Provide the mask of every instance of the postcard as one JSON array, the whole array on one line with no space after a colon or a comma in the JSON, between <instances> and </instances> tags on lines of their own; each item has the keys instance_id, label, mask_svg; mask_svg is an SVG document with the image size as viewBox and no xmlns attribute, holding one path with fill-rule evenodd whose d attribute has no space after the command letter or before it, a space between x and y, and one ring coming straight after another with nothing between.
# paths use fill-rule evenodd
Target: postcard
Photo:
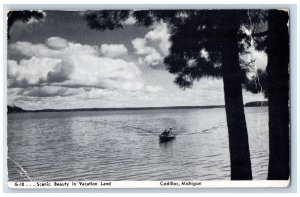
<instances>
[{"instance_id":1,"label":"postcard","mask_svg":"<svg viewBox=\"0 0 300 197\"><path fill-rule=\"evenodd\" d=\"M8 187L13 188L199 188L224 187L288 187L290 183L290 79L289 67L290 60L289 9L165 9L104 10L99 8L94 10L8 10L7 17L7 153Z\"/></svg>"}]
</instances>

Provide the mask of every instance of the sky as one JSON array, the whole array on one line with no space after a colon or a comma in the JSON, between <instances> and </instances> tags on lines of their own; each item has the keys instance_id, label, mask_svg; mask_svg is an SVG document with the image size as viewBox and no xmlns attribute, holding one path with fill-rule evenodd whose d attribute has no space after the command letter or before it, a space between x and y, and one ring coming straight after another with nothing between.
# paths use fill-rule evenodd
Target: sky
<instances>
[{"instance_id":1,"label":"sky","mask_svg":"<svg viewBox=\"0 0 300 197\"><path fill-rule=\"evenodd\" d=\"M130 18L125 22L123 29L99 31L90 29L83 17L84 12L56 11L43 11L45 18L41 20L30 19L27 23L17 22L11 28L11 38L8 44L8 76L7 80L8 88L8 105L15 105L25 109L50 109L95 108L128 107L192 106L224 105L223 80L209 79L205 78L195 82L192 88L183 90L174 83L175 75L168 73L162 60L169 54L169 48L171 44L169 40L170 35L167 23L160 23L147 28L134 25L134 19ZM251 55L255 60L257 68L265 69L267 62L267 57L265 53L254 50ZM264 100L263 95L243 91L244 103L253 101Z\"/></svg>"}]
</instances>

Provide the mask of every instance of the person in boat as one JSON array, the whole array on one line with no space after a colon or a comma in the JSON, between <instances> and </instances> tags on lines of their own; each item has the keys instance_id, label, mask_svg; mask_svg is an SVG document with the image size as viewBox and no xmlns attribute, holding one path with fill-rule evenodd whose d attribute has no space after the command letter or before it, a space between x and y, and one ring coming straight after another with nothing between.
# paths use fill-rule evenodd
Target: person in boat
<instances>
[{"instance_id":1,"label":"person in boat","mask_svg":"<svg viewBox=\"0 0 300 197\"><path fill-rule=\"evenodd\" d=\"M170 126L168 133L166 134L170 135L173 134L172 128Z\"/></svg>"},{"instance_id":2,"label":"person in boat","mask_svg":"<svg viewBox=\"0 0 300 197\"><path fill-rule=\"evenodd\" d=\"M166 129L165 129L163 133L161 134L166 135L168 134L168 133Z\"/></svg>"}]
</instances>

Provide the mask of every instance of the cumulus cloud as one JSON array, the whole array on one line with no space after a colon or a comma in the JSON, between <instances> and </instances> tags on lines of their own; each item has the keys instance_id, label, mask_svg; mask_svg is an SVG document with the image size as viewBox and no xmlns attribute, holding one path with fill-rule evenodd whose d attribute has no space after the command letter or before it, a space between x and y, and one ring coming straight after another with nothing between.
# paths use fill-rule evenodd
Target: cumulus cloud
<instances>
[{"instance_id":1,"label":"cumulus cloud","mask_svg":"<svg viewBox=\"0 0 300 197\"><path fill-rule=\"evenodd\" d=\"M9 84L11 87L40 86L46 84L54 84L55 86L72 87L94 87L106 89L122 89L131 91L143 89L144 85L141 76L141 72L134 62L128 62L119 58L115 58L123 54L127 53L127 49L122 45L102 45L100 50L98 46L83 45L78 43L74 43L58 37L53 37L46 40L45 44L33 44L29 42L17 42L11 45L9 49L15 53L23 55L28 57L28 59L23 59L19 62L12 60L8 60L8 72Z\"/></svg>"},{"instance_id":2,"label":"cumulus cloud","mask_svg":"<svg viewBox=\"0 0 300 197\"><path fill-rule=\"evenodd\" d=\"M28 57L42 57L55 58L60 57L58 58L62 59L69 56L79 56L83 55L88 54L95 56L99 56L99 52L97 47L96 46L84 45L77 43L69 42L66 40L59 38L55 37L51 37L46 40L46 44L33 44L29 42L23 41L19 41L15 43L10 45L9 48L11 53L16 53L21 54ZM68 46L64 48L59 48L58 45L62 46L63 41L64 42L68 42ZM58 43L61 42L60 44Z\"/></svg>"},{"instance_id":3,"label":"cumulus cloud","mask_svg":"<svg viewBox=\"0 0 300 197\"><path fill-rule=\"evenodd\" d=\"M155 53L152 53L148 55L144 58L144 62L148 65L153 66L151 67L156 67L160 65L161 63L162 65L163 57L157 52L153 52Z\"/></svg>"},{"instance_id":4,"label":"cumulus cloud","mask_svg":"<svg viewBox=\"0 0 300 197\"><path fill-rule=\"evenodd\" d=\"M47 81L48 73L55 71L56 67L61 61L62 60L50 58L39 58L33 57L29 59L24 59L19 62L12 60L8 60L8 73L9 85L18 86L25 86L36 85Z\"/></svg>"},{"instance_id":5,"label":"cumulus cloud","mask_svg":"<svg viewBox=\"0 0 300 197\"><path fill-rule=\"evenodd\" d=\"M145 38L148 42L150 44L155 48L164 56L168 55L169 51L170 44L169 39L170 35L168 31L167 24L165 23L161 23L157 25L153 31L148 32L145 36Z\"/></svg>"},{"instance_id":6,"label":"cumulus cloud","mask_svg":"<svg viewBox=\"0 0 300 197\"><path fill-rule=\"evenodd\" d=\"M167 24L165 23L159 23L159 24L155 26L153 30L147 33L144 37L145 38L137 38L133 40L132 39L132 44L135 50L135 53L142 56L141 60L140 58L140 63L145 64L155 69L161 69L163 66L163 61L164 57L168 55L170 46L170 42L169 39L170 35L168 31Z\"/></svg>"},{"instance_id":7,"label":"cumulus cloud","mask_svg":"<svg viewBox=\"0 0 300 197\"><path fill-rule=\"evenodd\" d=\"M127 55L128 51L126 47L122 44L102 44L101 47L101 52L104 56L113 58L120 57Z\"/></svg>"},{"instance_id":8,"label":"cumulus cloud","mask_svg":"<svg viewBox=\"0 0 300 197\"><path fill-rule=\"evenodd\" d=\"M62 49L68 47L69 45L68 41L59 37L51 37L46 40L46 44L50 47L54 48L55 49Z\"/></svg>"},{"instance_id":9,"label":"cumulus cloud","mask_svg":"<svg viewBox=\"0 0 300 197\"><path fill-rule=\"evenodd\" d=\"M153 53L157 51L156 49L150 46L147 46L148 44L146 39L141 38L137 38L133 40L132 39L132 43L135 50L135 53L139 55L147 55Z\"/></svg>"}]
</instances>

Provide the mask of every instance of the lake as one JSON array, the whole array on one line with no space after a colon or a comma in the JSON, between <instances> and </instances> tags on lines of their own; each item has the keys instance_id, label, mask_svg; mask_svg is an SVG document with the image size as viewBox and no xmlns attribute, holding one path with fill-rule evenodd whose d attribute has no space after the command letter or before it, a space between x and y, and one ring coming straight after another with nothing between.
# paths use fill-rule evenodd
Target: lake
<instances>
[{"instance_id":1,"label":"lake","mask_svg":"<svg viewBox=\"0 0 300 197\"><path fill-rule=\"evenodd\" d=\"M128 180L132 181L147 180L230 180L230 166L228 136L225 112L225 108L199 109L164 109L142 110L96 111L23 113L8 114L8 175L10 181L60 181L107 180L111 181ZM268 107L247 107L245 110L249 139L253 176L257 180L266 180L268 165ZM175 140L163 143L159 142L158 136L164 129L172 127L177 136Z\"/></svg>"}]
</instances>

